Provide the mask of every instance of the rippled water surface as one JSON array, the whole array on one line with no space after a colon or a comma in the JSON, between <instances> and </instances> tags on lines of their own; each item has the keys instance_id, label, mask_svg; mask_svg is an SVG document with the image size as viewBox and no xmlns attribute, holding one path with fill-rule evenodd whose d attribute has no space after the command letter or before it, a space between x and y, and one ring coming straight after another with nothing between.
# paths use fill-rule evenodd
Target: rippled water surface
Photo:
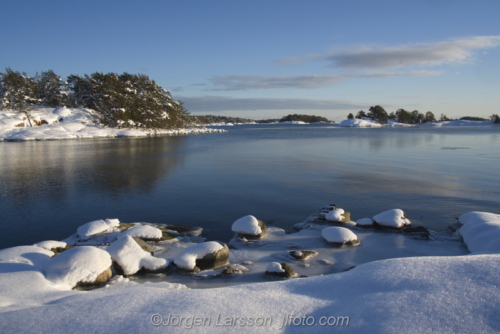
<instances>
[{"instance_id":1,"label":"rippled water surface","mask_svg":"<svg viewBox=\"0 0 500 334\"><path fill-rule=\"evenodd\" d=\"M89 221L104 218L117 218L125 222L177 223L204 227L207 238L227 241L232 235L230 229L233 221L242 216L251 214L272 225L287 228L303 220L321 206L334 203L351 212L354 220L374 215L388 209L399 208L405 210L413 223L442 231L452 219L468 211L500 212L500 127L399 128L367 129L340 128L328 125L247 125L228 127L228 133L172 137L22 142L0 142L0 248L33 243L46 239L60 240L74 233L77 227Z\"/></svg>"}]
</instances>

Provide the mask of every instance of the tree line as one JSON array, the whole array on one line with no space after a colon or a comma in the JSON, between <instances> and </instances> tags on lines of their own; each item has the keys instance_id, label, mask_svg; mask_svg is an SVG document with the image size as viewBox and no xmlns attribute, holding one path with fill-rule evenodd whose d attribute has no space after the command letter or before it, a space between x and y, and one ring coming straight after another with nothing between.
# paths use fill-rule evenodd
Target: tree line
<instances>
[{"instance_id":1,"label":"tree line","mask_svg":"<svg viewBox=\"0 0 500 334\"><path fill-rule=\"evenodd\" d=\"M45 71L30 78L25 72L19 72L6 68L5 72L0 74L0 108L14 110L25 113L31 125L30 109L35 105L41 105L51 107L61 107L88 108L97 111L101 123L107 126L115 127L180 128L190 124L189 112L183 107L182 102L173 101L170 91L166 90L144 74L131 74L101 73L97 72L82 76L72 74L65 80L51 70Z\"/></svg>"},{"instance_id":2,"label":"tree line","mask_svg":"<svg viewBox=\"0 0 500 334\"><path fill-rule=\"evenodd\" d=\"M349 112L348 119L358 118L356 119L370 118L379 122L385 125L390 120L394 120L400 123L411 124L429 123L438 121L433 113L429 111L424 114L416 110L410 112L404 109L399 109L395 112L387 113L384 108L378 105L369 108L368 112L361 110L355 116ZM486 121L487 119L476 117L467 116L459 119L462 120L467 120ZM491 122L500 123L500 119L498 115L495 114L490 117ZM439 121L449 121L453 120L441 113Z\"/></svg>"}]
</instances>

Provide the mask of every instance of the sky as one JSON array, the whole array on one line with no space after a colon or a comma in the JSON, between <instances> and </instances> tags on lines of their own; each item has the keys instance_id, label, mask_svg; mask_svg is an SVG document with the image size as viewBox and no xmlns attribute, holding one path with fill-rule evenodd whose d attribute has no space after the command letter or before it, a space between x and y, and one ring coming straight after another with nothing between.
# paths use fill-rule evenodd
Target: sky
<instances>
[{"instance_id":1,"label":"sky","mask_svg":"<svg viewBox=\"0 0 500 334\"><path fill-rule=\"evenodd\" d=\"M288 114L318 115L340 122L349 114L381 104L388 113L401 108L451 117L474 116L486 117L500 113L500 0L345 1L307 0L203 1L199 0L127 1L44 1L1 1L0 73L7 67L31 75L51 69L63 78L71 74L85 75L96 72L143 73L171 92L175 100L181 100L192 115L210 114L258 119L279 118Z\"/></svg>"}]
</instances>

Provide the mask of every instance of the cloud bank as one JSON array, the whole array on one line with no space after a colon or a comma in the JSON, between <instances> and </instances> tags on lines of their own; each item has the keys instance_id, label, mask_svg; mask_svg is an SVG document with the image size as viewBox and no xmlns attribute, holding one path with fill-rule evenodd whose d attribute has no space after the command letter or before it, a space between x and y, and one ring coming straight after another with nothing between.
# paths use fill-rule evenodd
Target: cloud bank
<instances>
[{"instance_id":1,"label":"cloud bank","mask_svg":"<svg viewBox=\"0 0 500 334\"><path fill-rule=\"evenodd\" d=\"M275 110L335 110L358 109L366 108L368 106L347 101L333 100L323 100L292 98L236 98L217 96L206 96L202 97L178 97L190 112L212 112L235 111Z\"/></svg>"},{"instance_id":2,"label":"cloud bank","mask_svg":"<svg viewBox=\"0 0 500 334\"><path fill-rule=\"evenodd\" d=\"M317 59L325 60L331 63L331 65L337 68L358 69L390 69L416 67L428 67L449 64L463 64L472 61L475 55L475 51L492 48L500 45L500 36L477 36L475 37L457 39L433 43L424 43L412 44L383 48L378 48L363 46L351 51L312 56ZM285 59L284 63L290 62Z\"/></svg>"}]
</instances>

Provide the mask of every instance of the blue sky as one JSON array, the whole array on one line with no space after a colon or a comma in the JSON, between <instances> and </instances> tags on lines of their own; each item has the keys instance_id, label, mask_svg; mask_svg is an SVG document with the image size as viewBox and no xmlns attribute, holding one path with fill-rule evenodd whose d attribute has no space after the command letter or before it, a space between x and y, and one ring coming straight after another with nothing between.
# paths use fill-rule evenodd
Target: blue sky
<instances>
[{"instance_id":1,"label":"blue sky","mask_svg":"<svg viewBox=\"0 0 500 334\"><path fill-rule=\"evenodd\" d=\"M340 122L347 115L380 103L389 112L402 108L409 110L431 111L438 116L443 113L450 117L473 115L486 117L494 113L500 114L500 1L427 0L423 1L272 1L214 1L23 1L2 1L0 71L7 67L32 74L51 69L64 78L71 74L89 74L95 72L144 73L172 92L174 99L182 100L193 115L214 114L255 118L281 117L290 113L302 113L320 115Z\"/></svg>"}]
</instances>

